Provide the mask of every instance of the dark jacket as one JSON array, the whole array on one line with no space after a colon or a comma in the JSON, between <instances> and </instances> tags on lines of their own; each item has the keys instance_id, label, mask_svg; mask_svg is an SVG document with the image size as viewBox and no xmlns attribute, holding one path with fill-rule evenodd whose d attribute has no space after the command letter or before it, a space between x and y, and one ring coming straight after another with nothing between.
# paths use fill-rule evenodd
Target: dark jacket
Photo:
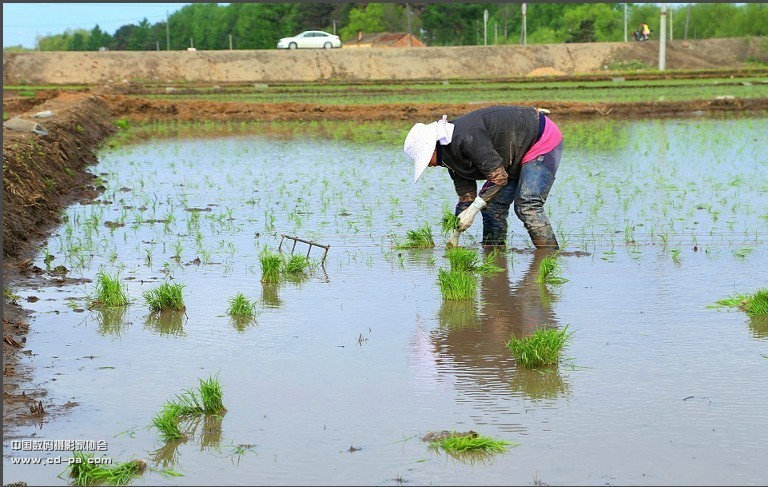
<instances>
[{"instance_id":1,"label":"dark jacket","mask_svg":"<svg viewBox=\"0 0 768 487\"><path fill-rule=\"evenodd\" d=\"M509 179L518 179L521 168L522 157L537 140L539 129L539 113L535 107L507 106L495 106L476 110L451 121L455 126L451 143L442 147L442 163L448 168L457 193L461 197L469 193L476 194L477 190L476 181L498 179L499 167L505 170Z\"/></svg>"}]
</instances>

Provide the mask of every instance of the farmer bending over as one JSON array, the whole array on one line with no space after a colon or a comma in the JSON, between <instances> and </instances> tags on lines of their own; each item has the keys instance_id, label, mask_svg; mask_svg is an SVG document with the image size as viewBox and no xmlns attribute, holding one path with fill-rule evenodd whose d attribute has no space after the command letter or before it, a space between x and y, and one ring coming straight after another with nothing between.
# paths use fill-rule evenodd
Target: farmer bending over
<instances>
[{"instance_id":1,"label":"farmer bending over","mask_svg":"<svg viewBox=\"0 0 768 487\"><path fill-rule=\"evenodd\" d=\"M426 167L443 166L447 167L459 198L455 213L459 219L456 231L449 241L448 246L458 245L458 235L471 226L477 213L482 211L483 223L483 245L505 245L508 226L507 221L510 205L514 202L515 213L525 226L536 248L559 249L558 243L544 208L547 197L554 181L563 148L562 135L557 125L544 115L548 110L517 106L498 106L479 109L451 121L444 115L441 120L429 124L415 123L404 141L404 151L414 162L416 183ZM486 180L478 195L477 180Z\"/></svg>"}]
</instances>

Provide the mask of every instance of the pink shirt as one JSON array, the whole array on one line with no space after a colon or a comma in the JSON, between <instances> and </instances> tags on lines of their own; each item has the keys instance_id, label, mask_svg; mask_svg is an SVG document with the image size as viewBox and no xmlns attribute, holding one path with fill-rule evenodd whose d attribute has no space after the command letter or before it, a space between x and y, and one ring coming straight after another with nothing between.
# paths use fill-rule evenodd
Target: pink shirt
<instances>
[{"instance_id":1,"label":"pink shirt","mask_svg":"<svg viewBox=\"0 0 768 487\"><path fill-rule=\"evenodd\" d=\"M556 124L543 114L540 115L545 117L544 129L541 137L525 154L522 159L522 165L535 159L540 155L548 153L557 147L563 139L561 131Z\"/></svg>"}]
</instances>

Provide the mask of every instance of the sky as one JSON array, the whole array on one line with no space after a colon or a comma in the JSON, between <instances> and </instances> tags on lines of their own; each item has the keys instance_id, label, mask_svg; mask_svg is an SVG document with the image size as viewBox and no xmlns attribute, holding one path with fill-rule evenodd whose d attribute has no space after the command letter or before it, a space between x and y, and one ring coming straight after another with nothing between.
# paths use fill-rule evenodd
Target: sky
<instances>
[{"instance_id":1,"label":"sky","mask_svg":"<svg viewBox=\"0 0 768 487\"><path fill-rule=\"evenodd\" d=\"M37 36L60 34L69 29L75 30L81 28L90 31L97 23L103 31L113 34L120 26L128 24L137 24L146 17L151 25L166 19L166 11L169 15L190 3L11 3L3 3L3 47L16 46L20 45L26 48L35 48Z\"/></svg>"}]
</instances>

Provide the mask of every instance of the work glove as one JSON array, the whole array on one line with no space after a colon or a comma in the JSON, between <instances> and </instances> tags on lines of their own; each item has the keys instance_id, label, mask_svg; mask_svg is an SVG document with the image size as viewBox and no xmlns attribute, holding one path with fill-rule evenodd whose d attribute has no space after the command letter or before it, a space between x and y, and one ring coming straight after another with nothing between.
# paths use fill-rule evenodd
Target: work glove
<instances>
[{"instance_id":1,"label":"work glove","mask_svg":"<svg viewBox=\"0 0 768 487\"><path fill-rule=\"evenodd\" d=\"M458 215L458 221L456 229L460 232L466 231L472 224L477 213L481 210L486 207L486 203L481 197L476 197L474 201L469 206Z\"/></svg>"}]
</instances>

